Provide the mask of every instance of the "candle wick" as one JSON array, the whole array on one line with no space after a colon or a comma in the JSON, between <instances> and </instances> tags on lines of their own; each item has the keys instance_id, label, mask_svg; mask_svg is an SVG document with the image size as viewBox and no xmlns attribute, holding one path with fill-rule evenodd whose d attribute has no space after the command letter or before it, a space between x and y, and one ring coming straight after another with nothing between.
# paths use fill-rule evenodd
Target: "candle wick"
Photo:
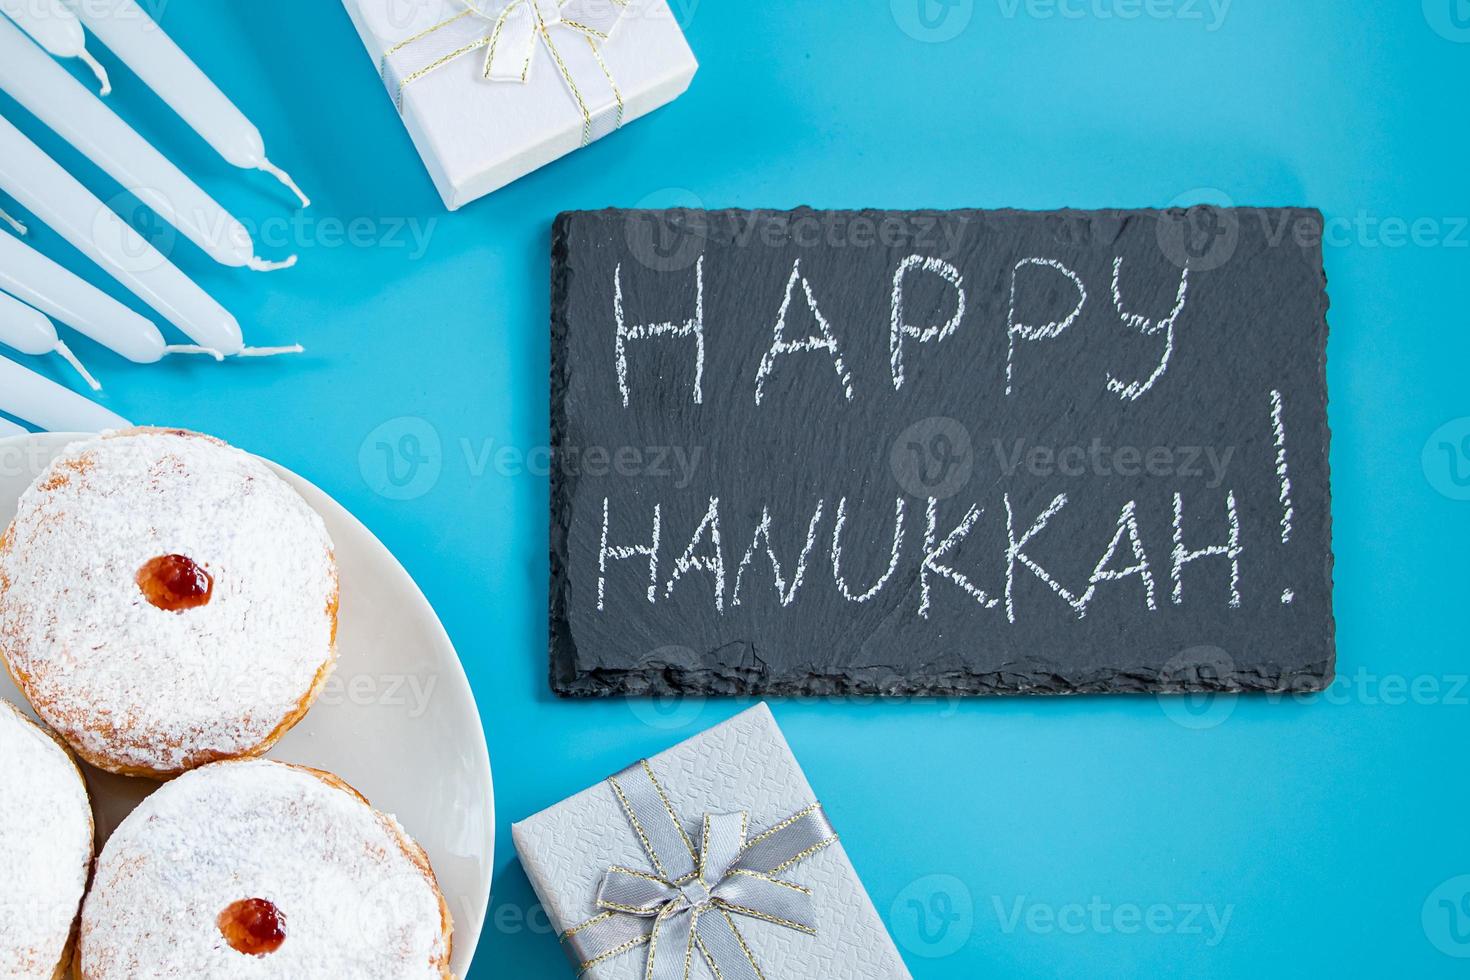
<instances>
[{"instance_id":1,"label":"candle wick","mask_svg":"<svg viewBox=\"0 0 1470 980\"><path fill-rule=\"evenodd\" d=\"M217 362L222 362L225 358L221 352L212 348L196 345L168 345L163 349L166 354L201 355L212 356Z\"/></svg>"},{"instance_id":2,"label":"candle wick","mask_svg":"<svg viewBox=\"0 0 1470 980\"><path fill-rule=\"evenodd\" d=\"M295 254L285 260L279 261L269 261L254 256L247 262L247 267L253 271L266 272L277 271L290 268L297 264L298 258Z\"/></svg>"},{"instance_id":3,"label":"candle wick","mask_svg":"<svg viewBox=\"0 0 1470 980\"><path fill-rule=\"evenodd\" d=\"M243 348L237 356L242 357L269 357L283 355L299 354L304 353L304 348L300 343L287 346L275 347L267 347Z\"/></svg>"},{"instance_id":4,"label":"candle wick","mask_svg":"<svg viewBox=\"0 0 1470 980\"><path fill-rule=\"evenodd\" d=\"M304 353L304 348L300 343L287 346L275 347L246 347L233 356L250 358L267 357ZM217 361L223 362L227 357L217 349L196 345L169 345L165 347L165 354L195 354L211 356Z\"/></svg>"},{"instance_id":5,"label":"candle wick","mask_svg":"<svg viewBox=\"0 0 1470 980\"><path fill-rule=\"evenodd\" d=\"M28 234L28 229L24 224L7 213L4 210L0 210L0 220L7 224L15 230L17 234L23 236Z\"/></svg>"},{"instance_id":6,"label":"candle wick","mask_svg":"<svg viewBox=\"0 0 1470 980\"><path fill-rule=\"evenodd\" d=\"M103 97L110 95L112 88L108 74L104 66L84 48L79 57L95 74L100 85L99 95Z\"/></svg>"},{"instance_id":7,"label":"candle wick","mask_svg":"<svg viewBox=\"0 0 1470 980\"><path fill-rule=\"evenodd\" d=\"M311 201L292 178L285 171L274 165L267 159L263 159L256 169L271 175L296 194L300 200L302 209L310 207Z\"/></svg>"},{"instance_id":8,"label":"candle wick","mask_svg":"<svg viewBox=\"0 0 1470 980\"><path fill-rule=\"evenodd\" d=\"M75 355L64 341L58 340L55 351L69 363L84 380L94 392L102 390L102 385L87 369Z\"/></svg>"}]
</instances>

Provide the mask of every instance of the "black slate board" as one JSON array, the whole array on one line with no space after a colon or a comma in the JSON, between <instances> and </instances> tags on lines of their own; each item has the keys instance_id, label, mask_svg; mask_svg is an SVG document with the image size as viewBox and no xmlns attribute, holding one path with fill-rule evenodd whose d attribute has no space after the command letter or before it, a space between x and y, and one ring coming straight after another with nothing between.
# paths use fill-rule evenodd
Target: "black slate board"
<instances>
[{"instance_id":1,"label":"black slate board","mask_svg":"<svg viewBox=\"0 0 1470 980\"><path fill-rule=\"evenodd\" d=\"M603 211L560 214L553 234L550 654L552 689L568 697L634 693L887 694L1322 689L1335 663L1325 367L1327 325L1319 211L1197 208L1186 211L900 212ZM656 508L659 528L656 569L649 559ZM770 531L753 544L766 512ZM767 544L781 564L778 586Z\"/></svg>"}]
</instances>

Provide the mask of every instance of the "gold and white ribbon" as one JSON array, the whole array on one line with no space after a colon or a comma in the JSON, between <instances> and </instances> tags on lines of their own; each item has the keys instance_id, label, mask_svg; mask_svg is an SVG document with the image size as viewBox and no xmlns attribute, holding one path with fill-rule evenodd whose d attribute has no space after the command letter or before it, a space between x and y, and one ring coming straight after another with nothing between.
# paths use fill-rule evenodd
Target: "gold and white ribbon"
<instances>
[{"instance_id":1,"label":"gold and white ribbon","mask_svg":"<svg viewBox=\"0 0 1470 980\"><path fill-rule=\"evenodd\" d=\"M405 90L413 83L469 54L485 51L481 76L489 82L527 84L530 80L541 49L545 50L582 116L582 142L583 146L621 127L625 108L621 90L602 56L601 46L610 38L631 0L454 0L460 9L441 21L389 47L380 62L380 73L401 114Z\"/></svg>"}]
</instances>

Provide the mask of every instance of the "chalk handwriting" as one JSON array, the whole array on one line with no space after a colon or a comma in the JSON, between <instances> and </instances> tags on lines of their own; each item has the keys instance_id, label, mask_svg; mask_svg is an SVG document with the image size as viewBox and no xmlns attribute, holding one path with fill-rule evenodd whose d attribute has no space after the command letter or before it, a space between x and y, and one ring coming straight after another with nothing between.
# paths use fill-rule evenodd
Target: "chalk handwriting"
<instances>
[{"instance_id":1,"label":"chalk handwriting","mask_svg":"<svg viewBox=\"0 0 1470 980\"><path fill-rule=\"evenodd\" d=\"M1112 279L1112 296L1115 309L1124 322L1145 336L1153 336L1161 331L1165 333L1165 345L1159 361L1150 376L1143 381L1124 383L1110 373L1107 377L1107 389L1118 394L1125 400L1135 400L1153 388L1166 371L1173 353L1175 340L1174 327L1185 306L1188 288L1188 267L1182 269L1174 307L1166 318L1156 321L1143 315L1127 313L1124 308L1120 285L1121 269L1123 261L1122 256L1115 258Z\"/></svg>"},{"instance_id":2,"label":"chalk handwriting","mask_svg":"<svg viewBox=\"0 0 1470 980\"><path fill-rule=\"evenodd\" d=\"M966 309L966 296L961 274L952 264L936 258L911 255L900 262L893 277L891 301L890 356L892 382L895 390L901 389L904 382L903 351L903 338L908 335L920 343L938 342L953 334L963 320ZM904 284L906 275L915 268L936 274L952 286L956 294L956 309L952 317L943 324L918 327L906 322L904 302Z\"/></svg>"},{"instance_id":3,"label":"chalk handwriting","mask_svg":"<svg viewBox=\"0 0 1470 980\"><path fill-rule=\"evenodd\" d=\"M1030 341L1053 339L1065 332L1080 316L1087 300L1087 291L1079 275L1056 260L1044 258L1025 258L1018 262L1012 271L1007 325L1008 345L1005 393L1010 397L1013 387L1013 371L1017 337ZM1052 268L1068 278L1077 290L1078 298L1075 306L1065 318L1038 325L1028 324L1017 319L1017 283L1021 270L1028 267Z\"/></svg>"},{"instance_id":4,"label":"chalk handwriting","mask_svg":"<svg viewBox=\"0 0 1470 980\"><path fill-rule=\"evenodd\" d=\"M766 378L773 372L776 357L782 355L826 350L831 357L846 400L850 402L854 399L852 376L845 366L837 340L829 323L820 311L810 281L800 273L800 259L794 262L774 329L773 342L761 359L755 382L755 404L761 405ZM786 341L785 336L787 316L798 280L801 286L809 310L821 336L811 335L798 341Z\"/></svg>"},{"instance_id":5,"label":"chalk handwriting","mask_svg":"<svg viewBox=\"0 0 1470 980\"><path fill-rule=\"evenodd\" d=\"M625 322L621 262L616 266L614 277L615 361L617 380L624 409L629 406L630 396L626 347L628 341L662 337L694 337L696 350L693 400L695 404L703 404L703 376L705 356L704 312L704 258L701 254L696 264L695 312L689 319L628 326Z\"/></svg>"}]
</instances>

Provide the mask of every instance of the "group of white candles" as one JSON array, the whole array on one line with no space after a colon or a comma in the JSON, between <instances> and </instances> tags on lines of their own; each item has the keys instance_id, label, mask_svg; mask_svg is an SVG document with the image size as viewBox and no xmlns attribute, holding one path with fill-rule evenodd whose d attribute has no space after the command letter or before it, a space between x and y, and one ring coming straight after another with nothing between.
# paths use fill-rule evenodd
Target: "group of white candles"
<instances>
[{"instance_id":1,"label":"group of white candles","mask_svg":"<svg viewBox=\"0 0 1470 980\"><path fill-rule=\"evenodd\" d=\"M88 29L233 166L270 172L299 197L303 208L310 203L291 178L268 161L260 132L133 0L0 0L0 88L216 261L227 266L267 272L291 266L296 257L271 262L257 256L248 229L52 58L81 58L97 74L104 97L112 90L105 69L86 49ZM301 348L247 348L237 319L9 122L0 116L0 191L54 230L194 343L168 345L158 326L0 228L0 343L30 355L58 353L96 390L101 387L66 346L52 321L66 325L136 363L154 363L171 353L203 353L219 358L293 352ZM118 415L6 358L0 357L0 411L47 429L97 430L127 424ZM0 222L25 235L26 229L17 216L0 211ZM18 428L0 417L0 437Z\"/></svg>"}]
</instances>

